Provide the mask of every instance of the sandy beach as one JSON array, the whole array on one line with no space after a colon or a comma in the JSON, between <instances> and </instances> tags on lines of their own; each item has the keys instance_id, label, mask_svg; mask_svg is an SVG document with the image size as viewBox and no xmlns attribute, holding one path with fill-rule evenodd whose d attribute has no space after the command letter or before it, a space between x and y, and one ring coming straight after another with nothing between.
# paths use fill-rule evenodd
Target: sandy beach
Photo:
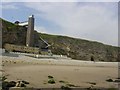
<instances>
[{"instance_id":1,"label":"sandy beach","mask_svg":"<svg viewBox=\"0 0 120 90\"><path fill-rule=\"evenodd\" d=\"M2 60L2 64L3 68L1 70L5 76L6 76L8 81L12 81L25 80L29 82L30 84L26 85L29 87L42 88L59 88L63 85L67 83L71 84L77 87L89 87L93 86L97 88L99 87L110 88L117 88L118 86L118 84L114 82L108 82L105 80L110 79L116 80L114 79L118 78L118 63L116 62L96 62L77 60L68 59L63 58L59 59L45 58L35 58L23 55L13 56L7 56L3 55L5 56L1 56ZM53 76L55 81L55 84L49 84L48 81L48 76ZM64 83L59 82L61 81L64 81Z\"/></svg>"}]
</instances>

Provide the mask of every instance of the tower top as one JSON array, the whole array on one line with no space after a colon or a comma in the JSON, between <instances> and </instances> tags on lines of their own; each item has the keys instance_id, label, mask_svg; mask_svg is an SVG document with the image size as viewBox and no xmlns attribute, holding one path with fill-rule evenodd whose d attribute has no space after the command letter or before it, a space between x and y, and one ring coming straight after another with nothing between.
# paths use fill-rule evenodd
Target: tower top
<instances>
[{"instance_id":1,"label":"tower top","mask_svg":"<svg viewBox=\"0 0 120 90\"><path fill-rule=\"evenodd\" d=\"M34 18L34 15L30 15L32 16L28 16Z\"/></svg>"}]
</instances>

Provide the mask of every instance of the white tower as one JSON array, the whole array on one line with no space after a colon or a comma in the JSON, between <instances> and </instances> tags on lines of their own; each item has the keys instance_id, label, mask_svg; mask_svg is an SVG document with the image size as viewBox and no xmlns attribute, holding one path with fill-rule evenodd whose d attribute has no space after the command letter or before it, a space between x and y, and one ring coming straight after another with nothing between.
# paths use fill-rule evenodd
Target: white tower
<instances>
[{"instance_id":1,"label":"white tower","mask_svg":"<svg viewBox=\"0 0 120 90\"><path fill-rule=\"evenodd\" d=\"M28 22L28 26L26 40L26 46L30 46L33 47L34 45L34 16L32 15L33 16L29 16Z\"/></svg>"}]
</instances>

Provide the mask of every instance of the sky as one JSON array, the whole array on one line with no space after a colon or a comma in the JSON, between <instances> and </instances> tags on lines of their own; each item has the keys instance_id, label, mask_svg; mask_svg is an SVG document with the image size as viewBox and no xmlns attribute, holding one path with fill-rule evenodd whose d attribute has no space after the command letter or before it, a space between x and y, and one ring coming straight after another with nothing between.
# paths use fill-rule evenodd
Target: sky
<instances>
[{"instance_id":1,"label":"sky","mask_svg":"<svg viewBox=\"0 0 120 90\"><path fill-rule=\"evenodd\" d=\"M20 21L20 22L27 21L29 16L33 14L35 18L35 30L37 30L39 32L51 34L60 35L70 36L71 37L83 39L94 41L102 42L102 43L111 45L116 46L118 46L118 4L117 0L115 0L115 2L89 2L86 0L83 1L85 2L79 2L75 1L77 2L32 2L2 2L2 5L0 5L0 8L2 11L1 17L6 20L7 20L11 22ZM74 0L70 0L72 1Z\"/></svg>"}]
</instances>

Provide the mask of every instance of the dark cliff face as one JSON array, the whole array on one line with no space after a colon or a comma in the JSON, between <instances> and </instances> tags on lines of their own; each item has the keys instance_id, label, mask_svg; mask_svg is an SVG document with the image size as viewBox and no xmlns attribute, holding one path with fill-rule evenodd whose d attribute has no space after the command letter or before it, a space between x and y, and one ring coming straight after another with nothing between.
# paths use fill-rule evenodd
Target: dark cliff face
<instances>
[{"instance_id":1,"label":"dark cliff face","mask_svg":"<svg viewBox=\"0 0 120 90\"><path fill-rule=\"evenodd\" d=\"M83 60L87 60L104 61L118 61L118 48L120 51L120 48L107 45L105 45L101 43L95 42L79 39L69 37L65 36L52 35L40 33L39 34L36 30L34 33L35 36L34 37L35 45L37 45L40 41L42 46L42 41L40 40L40 36L41 37L48 42L51 46L51 50L53 54L63 55L67 55L67 56L72 58L74 59ZM19 45L25 45L26 39L26 33L27 29L26 27L22 27L11 23L4 20L2 20L2 44L9 43Z\"/></svg>"},{"instance_id":2,"label":"dark cliff face","mask_svg":"<svg viewBox=\"0 0 120 90\"><path fill-rule=\"evenodd\" d=\"M2 20L2 45L4 46L5 43L7 43L19 45L25 45L26 39L26 34L27 28L26 27L22 27L9 22L4 20Z\"/></svg>"}]
</instances>

